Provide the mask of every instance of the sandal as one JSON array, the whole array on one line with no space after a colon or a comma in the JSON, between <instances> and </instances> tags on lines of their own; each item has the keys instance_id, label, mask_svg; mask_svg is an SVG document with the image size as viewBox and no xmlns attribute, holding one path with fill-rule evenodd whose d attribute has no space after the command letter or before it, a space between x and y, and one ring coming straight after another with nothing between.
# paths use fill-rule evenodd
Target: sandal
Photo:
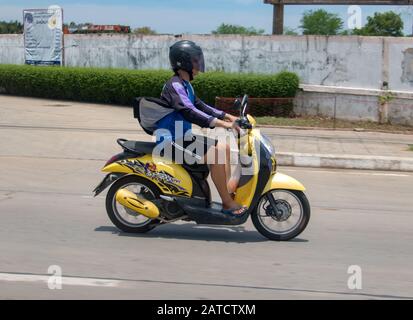
<instances>
[{"instance_id":1,"label":"sandal","mask_svg":"<svg viewBox=\"0 0 413 320\"><path fill-rule=\"evenodd\" d=\"M232 209L222 209L222 211L224 214L228 214L237 217L239 217L245 214L248 210L248 208L244 206L240 206Z\"/></svg>"}]
</instances>

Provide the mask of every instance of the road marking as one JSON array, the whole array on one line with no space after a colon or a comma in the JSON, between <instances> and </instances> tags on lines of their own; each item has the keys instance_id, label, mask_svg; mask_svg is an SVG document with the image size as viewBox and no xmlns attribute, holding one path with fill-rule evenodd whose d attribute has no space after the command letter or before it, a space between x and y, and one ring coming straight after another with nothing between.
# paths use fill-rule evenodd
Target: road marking
<instances>
[{"instance_id":1,"label":"road marking","mask_svg":"<svg viewBox=\"0 0 413 320\"><path fill-rule=\"evenodd\" d=\"M75 131L84 132L82 131L89 132L111 132L128 133L133 134L144 137L148 137L138 128L134 129L112 128L93 128L71 127L62 127L64 126L56 127L52 126L30 125L19 125L3 123L0 123L0 130L12 130L16 129L31 130L57 131Z\"/></svg>"},{"instance_id":2,"label":"road marking","mask_svg":"<svg viewBox=\"0 0 413 320\"><path fill-rule=\"evenodd\" d=\"M299 288L277 287L265 287L252 285L236 284L229 284L194 282L168 281L163 280L125 279L112 279L92 278L70 277L62 277L62 285L103 287L122 288L131 288L136 289L136 284L138 283L152 285L174 285L198 287L205 287L224 288L228 289L232 288L237 290L241 289L264 290L275 292L286 292L307 293L311 295L326 294L333 296L356 296L373 299L413 299L413 296L404 296L363 292L335 291L311 289ZM26 274L0 273L0 281L19 282L44 282L48 282L49 276L44 275ZM161 291L163 287L159 287Z\"/></svg>"},{"instance_id":3,"label":"road marking","mask_svg":"<svg viewBox=\"0 0 413 320\"><path fill-rule=\"evenodd\" d=\"M402 177L408 177L411 175L401 174L395 174L387 173L389 174L385 173L375 173L371 175L376 176L387 176Z\"/></svg>"},{"instance_id":4,"label":"road marking","mask_svg":"<svg viewBox=\"0 0 413 320\"><path fill-rule=\"evenodd\" d=\"M121 281L117 280L102 279L90 278L66 277L62 276L62 285L73 286L79 286L102 287L119 287ZM15 282L43 282L47 284L51 276L40 275L22 274L0 273L0 281Z\"/></svg>"}]
</instances>

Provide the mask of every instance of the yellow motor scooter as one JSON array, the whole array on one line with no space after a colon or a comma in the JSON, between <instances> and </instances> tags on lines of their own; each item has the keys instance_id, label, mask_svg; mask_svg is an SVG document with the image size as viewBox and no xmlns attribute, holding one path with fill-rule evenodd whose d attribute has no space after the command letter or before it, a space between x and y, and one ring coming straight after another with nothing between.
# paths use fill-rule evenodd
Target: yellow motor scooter
<instances>
[{"instance_id":1,"label":"yellow motor scooter","mask_svg":"<svg viewBox=\"0 0 413 320\"><path fill-rule=\"evenodd\" d=\"M96 196L111 185L106 197L106 208L109 218L120 230L130 233L144 233L160 225L179 221L193 221L198 224L211 225L240 225L245 223L250 216L255 227L261 234L271 240L286 241L296 237L306 228L310 218L310 205L304 193L305 189L301 183L294 179L277 171L274 147L268 138L257 129L253 117L245 114L249 98L245 95L243 100L238 102L240 109L240 116L238 123L241 129L239 140L240 174L238 188L235 194L235 201L249 209L242 216L230 215L222 212L222 204L212 201L210 188L207 179L209 172L208 165L179 164L155 158L151 155L156 143L132 141L118 139L118 144L123 148L123 152L111 158L101 171L109 173L94 190Z\"/></svg>"}]
</instances>

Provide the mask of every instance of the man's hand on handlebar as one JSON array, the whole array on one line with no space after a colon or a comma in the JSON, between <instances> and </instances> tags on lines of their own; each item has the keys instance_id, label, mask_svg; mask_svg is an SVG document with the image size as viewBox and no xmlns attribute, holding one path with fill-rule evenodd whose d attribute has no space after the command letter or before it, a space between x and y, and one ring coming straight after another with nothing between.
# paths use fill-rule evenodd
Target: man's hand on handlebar
<instances>
[{"instance_id":1,"label":"man's hand on handlebar","mask_svg":"<svg viewBox=\"0 0 413 320\"><path fill-rule=\"evenodd\" d=\"M235 118L235 121L229 121L217 120L215 124L216 127L221 127L230 130L235 130L238 132L240 132L240 128L238 122L237 123L238 118L233 117Z\"/></svg>"},{"instance_id":2,"label":"man's hand on handlebar","mask_svg":"<svg viewBox=\"0 0 413 320\"><path fill-rule=\"evenodd\" d=\"M238 121L238 118L230 114L226 114L224 120L228 122L232 122L231 123L236 121L237 119Z\"/></svg>"}]
</instances>

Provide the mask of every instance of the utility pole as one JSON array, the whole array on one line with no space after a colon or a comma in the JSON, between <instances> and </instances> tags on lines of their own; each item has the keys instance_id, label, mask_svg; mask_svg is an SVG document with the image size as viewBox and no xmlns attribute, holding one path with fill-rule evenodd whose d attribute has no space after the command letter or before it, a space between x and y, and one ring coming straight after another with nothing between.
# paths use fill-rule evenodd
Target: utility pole
<instances>
[{"instance_id":1,"label":"utility pole","mask_svg":"<svg viewBox=\"0 0 413 320\"><path fill-rule=\"evenodd\" d=\"M284 4L273 4L273 35L281 35L283 34L284 24Z\"/></svg>"}]
</instances>

